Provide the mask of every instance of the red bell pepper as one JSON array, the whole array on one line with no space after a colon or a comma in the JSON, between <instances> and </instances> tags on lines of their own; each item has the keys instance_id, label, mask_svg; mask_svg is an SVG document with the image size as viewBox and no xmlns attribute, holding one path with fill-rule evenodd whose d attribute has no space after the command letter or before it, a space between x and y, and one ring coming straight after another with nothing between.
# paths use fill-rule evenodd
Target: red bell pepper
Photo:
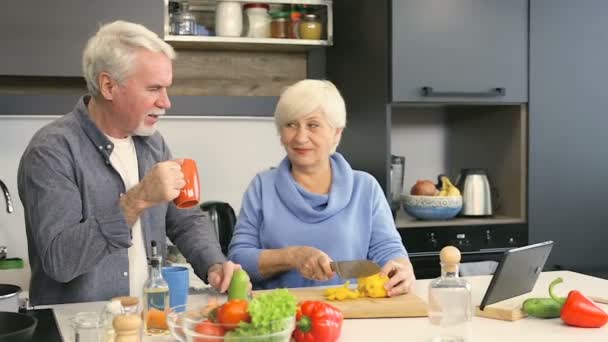
<instances>
[{"instance_id":1,"label":"red bell pepper","mask_svg":"<svg viewBox=\"0 0 608 342\"><path fill-rule=\"evenodd\" d=\"M343 315L341 311L335 307L327 303L319 301L303 301L299 306L296 315L296 328L293 334L296 342L336 342L340 336L343 319Z\"/></svg>"},{"instance_id":2,"label":"red bell pepper","mask_svg":"<svg viewBox=\"0 0 608 342\"><path fill-rule=\"evenodd\" d=\"M591 300L578 291L572 289L569 293L560 314L562 321L568 325L577 327L594 328L600 328L608 322L608 314Z\"/></svg>"}]
</instances>

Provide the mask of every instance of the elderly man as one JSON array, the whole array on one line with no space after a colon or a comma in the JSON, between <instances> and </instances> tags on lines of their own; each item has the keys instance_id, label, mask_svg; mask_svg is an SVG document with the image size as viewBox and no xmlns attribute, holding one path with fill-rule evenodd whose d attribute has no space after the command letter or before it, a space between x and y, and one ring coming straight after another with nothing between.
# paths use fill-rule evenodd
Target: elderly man
<instances>
[{"instance_id":1,"label":"elderly man","mask_svg":"<svg viewBox=\"0 0 608 342\"><path fill-rule=\"evenodd\" d=\"M197 275L222 292L227 289L234 270L239 266L225 260L208 218L198 208L178 210L172 202L185 183L178 158L174 160L162 136L156 130L157 120L171 106L166 90L172 84L172 61L175 57L174 49L142 25L118 21L103 26L89 41L83 54L83 69L89 93L78 100L72 112L42 128L36 133L22 156L18 172L19 194L24 207L31 269L30 300L34 305L105 300L121 295L140 295L147 276L147 257L151 253L150 242L155 239L163 251L167 235L192 265Z\"/></svg>"}]
</instances>

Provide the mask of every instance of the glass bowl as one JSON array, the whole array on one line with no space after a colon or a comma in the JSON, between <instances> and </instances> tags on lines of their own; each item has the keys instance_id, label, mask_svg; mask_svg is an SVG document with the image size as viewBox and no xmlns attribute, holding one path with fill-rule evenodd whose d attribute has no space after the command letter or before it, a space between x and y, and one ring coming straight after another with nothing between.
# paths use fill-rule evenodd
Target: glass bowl
<instances>
[{"instance_id":1,"label":"glass bowl","mask_svg":"<svg viewBox=\"0 0 608 342\"><path fill-rule=\"evenodd\" d=\"M172 336L181 342L186 342L187 338L182 325L186 322L190 323L204 320L212 309L226 302L226 297L221 295L199 294L201 295L190 296L188 304L176 306L169 309L167 316L167 324Z\"/></svg>"},{"instance_id":2,"label":"glass bowl","mask_svg":"<svg viewBox=\"0 0 608 342\"><path fill-rule=\"evenodd\" d=\"M184 319L183 328L187 342L207 342L224 341L255 342L290 342L292 334L295 328L295 316L293 316L279 321L269 322L268 325L273 327L272 332L253 336L239 336L224 328L230 328L235 329L237 326L226 327L226 325L211 322L205 318L201 320L186 318ZM225 332L226 335L219 336L217 335Z\"/></svg>"}]
</instances>

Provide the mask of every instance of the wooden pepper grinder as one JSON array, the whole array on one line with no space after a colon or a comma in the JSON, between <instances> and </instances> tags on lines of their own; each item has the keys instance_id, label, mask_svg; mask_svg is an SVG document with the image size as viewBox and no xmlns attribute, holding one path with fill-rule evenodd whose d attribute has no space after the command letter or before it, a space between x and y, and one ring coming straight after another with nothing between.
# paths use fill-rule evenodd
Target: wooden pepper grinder
<instances>
[{"instance_id":1,"label":"wooden pepper grinder","mask_svg":"<svg viewBox=\"0 0 608 342\"><path fill-rule=\"evenodd\" d=\"M123 307L122 314L115 316L113 320L113 325L116 336L114 342L141 342L141 333L142 320L136 309L139 302L139 299L135 297L121 297L120 299L122 307Z\"/></svg>"}]
</instances>

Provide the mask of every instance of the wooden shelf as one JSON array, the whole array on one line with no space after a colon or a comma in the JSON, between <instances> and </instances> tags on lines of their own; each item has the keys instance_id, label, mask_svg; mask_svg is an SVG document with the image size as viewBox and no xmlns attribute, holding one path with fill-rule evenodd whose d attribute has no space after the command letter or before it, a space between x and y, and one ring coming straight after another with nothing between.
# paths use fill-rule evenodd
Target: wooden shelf
<instances>
[{"instance_id":1,"label":"wooden shelf","mask_svg":"<svg viewBox=\"0 0 608 342\"><path fill-rule=\"evenodd\" d=\"M495 215L491 217L482 217L478 218L464 217L458 217L448 220L434 220L429 221L425 220L419 220L410 216L401 208L397 213L396 222L396 226L398 229L419 228L423 227L462 226L485 225L508 224L516 224L527 222L523 218L500 215Z\"/></svg>"},{"instance_id":2,"label":"wooden shelf","mask_svg":"<svg viewBox=\"0 0 608 342\"><path fill-rule=\"evenodd\" d=\"M316 48L333 45L331 41L325 40L284 39L276 38L259 38L237 37L199 36L188 36L166 35L164 40L173 46L179 48L198 49L221 50L261 50L284 51L307 51Z\"/></svg>"}]
</instances>

